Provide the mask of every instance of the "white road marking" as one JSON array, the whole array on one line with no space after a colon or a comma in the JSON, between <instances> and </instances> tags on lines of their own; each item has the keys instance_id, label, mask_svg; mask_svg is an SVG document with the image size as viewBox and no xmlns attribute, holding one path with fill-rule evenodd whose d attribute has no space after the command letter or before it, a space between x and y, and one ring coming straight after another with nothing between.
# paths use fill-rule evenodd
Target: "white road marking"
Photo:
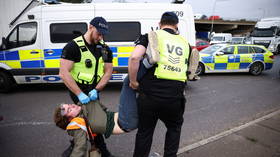
<instances>
[{"instance_id":1,"label":"white road marking","mask_svg":"<svg viewBox=\"0 0 280 157\"><path fill-rule=\"evenodd\" d=\"M202 140L190 145L188 145L179 149L177 155L178 153L178 155L191 150L204 145L209 143L220 139L231 134L241 130L252 125L262 121L270 118L278 114L280 114L280 109L269 114L255 120L249 122L245 124L234 128L220 133L216 135L203 140Z\"/></svg>"},{"instance_id":2,"label":"white road marking","mask_svg":"<svg viewBox=\"0 0 280 157\"><path fill-rule=\"evenodd\" d=\"M0 122L0 128L7 127L19 126L34 125L32 126L41 125L54 125L54 123L52 122L12 122L14 123L10 123L2 124Z\"/></svg>"}]
</instances>

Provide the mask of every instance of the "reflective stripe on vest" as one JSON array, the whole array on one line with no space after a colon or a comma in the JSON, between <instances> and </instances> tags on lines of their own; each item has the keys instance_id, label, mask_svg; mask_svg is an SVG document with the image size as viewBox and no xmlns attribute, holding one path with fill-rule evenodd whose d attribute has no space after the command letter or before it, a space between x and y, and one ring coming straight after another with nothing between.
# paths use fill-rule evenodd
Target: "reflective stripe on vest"
<instances>
[{"instance_id":1,"label":"reflective stripe on vest","mask_svg":"<svg viewBox=\"0 0 280 157\"><path fill-rule=\"evenodd\" d=\"M78 46L80 50L81 58L80 62L74 63L74 65L70 73L75 81L80 82L78 83L92 84L94 80L96 64L96 59L85 44L84 40L82 36L75 38L74 41ZM101 79L104 74L104 62L101 56L98 61L97 78L97 83ZM86 67L86 63L85 63L87 59L91 60L92 67Z\"/></svg>"},{"instance_id":2,"label":"reflective stripe on vest","mask_svg":"<svg viewBox=\"0 0 280 157\"><path fill-rule=\"evenodd\" d=\"M85 125L85 120L83 118L77 117L75 118L73 118L69 124L67 126L66 130L83 129L81 130L84 130L86 132L87 132L86 123Z\"/></svg>"},{"instance_id":3,"label":"reflective stripe on vest","mask_svg":"<svg viewBox=\"0 0 280 157\"><path fill-rule=\"evenodd\" d=\"M157 62L158 65L154 73L157 78L171 80L175 80L184 82L188 80L187 79L186 72L188 68L189 46L188 42L182 36L178 35L174 35L167 32L163 30L157 30L158 44L160 54L160 58L159 62Z\"/></svg>"},{"instance_id":4,"label":"reflective stripe on vest","mask_svg":"<svg viewBox=\"0 0 280 157\"><path fill-rule=\"evenodd\" d=\"M67 125L66 130L72 130L81 129L86 132L87 132L87 129L86 124L84 118L76 117L77 118L73 118L69 124ZM89 127L90 132L92 135L93 136L97 136L96 134L92 133L91 129Z\"/></svg>"}]
</instances>

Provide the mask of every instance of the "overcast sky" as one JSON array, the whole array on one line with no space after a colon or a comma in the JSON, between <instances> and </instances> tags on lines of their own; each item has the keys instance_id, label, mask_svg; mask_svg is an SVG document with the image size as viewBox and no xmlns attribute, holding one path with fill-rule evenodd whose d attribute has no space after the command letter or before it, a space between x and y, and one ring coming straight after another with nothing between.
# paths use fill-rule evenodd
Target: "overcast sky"
<instances>
[{"instance_id":1,"label":"overcast sky","mask_svg":"<svg viewBox=\"0 0 280 157\"><path fill-rule=\"evenodd\" d=\"M247 19L256 20L260 19L264 17L276 17L276 16L280 17L280 0L186 0L186 2L192 5L194 13L200 14L204 14L210 17L213 13L213 9L215 15L218 15L225 19ZM169 3L173 0L126 0L124 1L131 2L148 2L165 3ZM118 1L120 0L92 0L95 2L107 2Z\"/></svg>"}]
</instances>

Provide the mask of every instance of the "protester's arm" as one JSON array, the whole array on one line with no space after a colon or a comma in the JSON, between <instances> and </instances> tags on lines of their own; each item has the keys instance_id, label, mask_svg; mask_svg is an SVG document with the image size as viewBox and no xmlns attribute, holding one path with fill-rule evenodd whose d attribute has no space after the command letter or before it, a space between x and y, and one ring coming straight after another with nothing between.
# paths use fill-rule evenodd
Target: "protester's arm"
<instances>
[{"instance_id":1,"label":"protester's arm","mask_svg":"<svg viewBox=\"0 0 280 157\"><path fill-rule=\"evenodd\" d=\"M72 130L68 131L69 135L73 136L74 142L74 147L72 152L70 156L71 157L82 157L86 156L88 150L87 147L88 149L87 142L87 136L86 132L81 129L76 129L78 130Z\"/></svg>"},{"instance_id":2,"label":"protester's arm","mask_svg":"<svg viewBox=\"0 0 280 157\"><path fill-rule=\"evenodd\" d=\"M139 84L138 85L137 78L137 73L139 68L139 64L142 57L145 53L146 52L146 48L142 45L136 45L136 46L133 52L132 52L130 57L129 58L128 71L130 83L130 87L134 89L137 89Z\"/></svg>"},{"instance_id":3,"label":"protester's arm","mask_svg":"<svg viewBox=\"0 0 280 157\"><path fill-rule=\"evenodd\" d=\"M113 68L113 67L112 63L105 63L104 68L104 74L103 76L99 82L96 87L96 90L100 91L105 87L107 83L110 79L112 74Z\"/></svg>"},{"instance_id":4,"label":"protester's arm","mask_svg":"<svg viewBox=\"0 0 280 157\"><path fill-rule=\"evenodd\" d=\"M81 90L78 86L75 81L72 77L70 73L71 70L74 64L74 61L69 60L65 59L61 59L60 62L60 66L59 75L63 81L66 86L67 86L69 90L73 92L75 95L79 95L82 91Z\"/></svg>"}]
</instances>

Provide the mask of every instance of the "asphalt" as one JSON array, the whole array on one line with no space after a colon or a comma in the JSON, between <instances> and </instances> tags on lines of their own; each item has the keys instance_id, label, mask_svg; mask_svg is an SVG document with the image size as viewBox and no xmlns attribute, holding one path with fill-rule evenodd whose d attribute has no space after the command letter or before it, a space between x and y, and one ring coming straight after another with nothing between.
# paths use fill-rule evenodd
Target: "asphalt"
<instances>
[{"instance_id":1,"label":"asphalt","mask_svg":"<svg viewBox=\"0 0 280 157\"><path fill-rule=\"evenodd\" d=\"M178 157L280 157L280 110L278 110L265 116L243 125L224 132L216 136L212 137L191 145L179 149L178 153Z\"/></svg>"}]
</instances>

